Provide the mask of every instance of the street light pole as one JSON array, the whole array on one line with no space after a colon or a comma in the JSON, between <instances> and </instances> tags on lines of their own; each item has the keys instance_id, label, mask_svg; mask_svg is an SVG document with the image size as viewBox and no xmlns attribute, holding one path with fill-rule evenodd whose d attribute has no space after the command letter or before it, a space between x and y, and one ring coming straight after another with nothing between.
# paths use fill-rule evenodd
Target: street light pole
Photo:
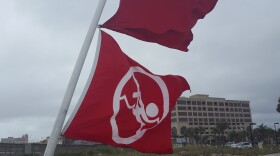
<instances>
[{"instance_id":1,"label":"street light pole","mask_svg":"<svg viewBox=\"0 0 280 156\"><path fill-rule=\"evenodd\" d=\"M251 141L252 147L254 147L253 140L253 134L252 125L255 125L257 123L250 123L250 127L251 135Z\"/></svg>"},{"instance_id":2,"label":"street light pole","mask_svg":"<svg viewBox=\"0 0 280 156\"><path fill-rule=\"evenodd\" d=\"M276 127L276 124L280 124L278 123L274 123L275 133L275 137L276 147L278 147L278 139Z\"/></svg>"}]
</instances>

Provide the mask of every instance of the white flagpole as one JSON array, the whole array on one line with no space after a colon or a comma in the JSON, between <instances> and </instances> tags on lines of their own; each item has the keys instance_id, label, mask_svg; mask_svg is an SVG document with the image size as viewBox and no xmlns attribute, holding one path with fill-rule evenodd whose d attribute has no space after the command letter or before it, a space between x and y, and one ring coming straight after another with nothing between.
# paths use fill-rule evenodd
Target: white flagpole
<instances>
[{"instance_id":1,"label":"white flagpole","mask_svg":"<svg viewBox=\"0 0 280 156\"><path fill-rule=\"evenodd\" d=\"M106 0L100 0L99 2L93 18L91 22L90 26L85 39L81 50L76 63L73 70L72 75L68 84L67 89L62 102L59 112L57 117L50 137L45 151L44 156L53 156L55 151L58 140L61 133L61 130L70 104L81 72L84 62L86 57L93 37L95 32L104 7L106 2Z\"/></svg>"}]
</instances>

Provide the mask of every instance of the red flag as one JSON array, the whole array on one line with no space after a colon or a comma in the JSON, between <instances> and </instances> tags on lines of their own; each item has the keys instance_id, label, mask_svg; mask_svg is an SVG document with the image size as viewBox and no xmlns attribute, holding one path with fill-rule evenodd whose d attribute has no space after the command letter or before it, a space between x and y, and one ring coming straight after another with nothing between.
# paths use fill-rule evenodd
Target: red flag
<instances>
[{"instance_id":1,"label":"red flag","mask_svg":"<svg viewBox=\"0 0 280 156\"><path fill-rule=\"evenodd\" d=\"M104 23L101 27L107 28L118 32L123 33L144 41L150 42L154 42L167 47L177 49L183 51L188 51L187 47L193 39L193 35L191 31L192 27L196 24L197 20L202 18L213 9L217 1L218 0L120 0L120 5L118 10L114 16Z\"/></svg>"},{"instance_id":2,"label":"red flag","mask_svg":"<svg viewBox=\"0 0 280 156\"><path fill-rule=\"evenodd\" d=\"M75 114L71 119L64 132L64 137L72 139L100 142L120 147L131 147L141 152L150 153L172 153L171 138L171 120L170 113L178 98L182 92L190 88L187 82L183 77L171 75L163 76L155 75L123 53L114 39L109 35L102 31L102 41L97 65L90 84L84 97Z\"/></svg>"}]
</instances>

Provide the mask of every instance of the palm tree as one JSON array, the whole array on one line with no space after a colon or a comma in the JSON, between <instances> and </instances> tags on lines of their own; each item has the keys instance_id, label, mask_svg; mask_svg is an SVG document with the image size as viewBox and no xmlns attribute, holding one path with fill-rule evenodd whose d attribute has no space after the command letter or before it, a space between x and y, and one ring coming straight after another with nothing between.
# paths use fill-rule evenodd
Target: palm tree
<instances>
[{"instance_id":1,"label":"palm tree","mask_svg":"<svg viewBox=\"0 0 280 156\"><path fill-rule=\"evenodd\" d=\"M189 138L192 143L192 140L195 140L196 144L198 144L202 138L202 134L205 130L203 127L199 126L200 127L191 128L187 129L183 134L184 136Z\"/></svg>"},{"instance_id":2,"label":"palm tree","mask_svg":"<svg viewBox=\"0 0 280 156\"><path fill-rule=\"evenodd\" d=\"M217 128L216 127L212 127L214 128L211 128L211 134L214 134L212 136L216 144L217 144L218 140L217 134L219 134L219 132Z\"/></svg>"},{"instance_id":3,"label":"palm tree","mask_svg":"<svg viewBox=\"0 0 280 156\"><path fill-rule=\"evenodd\" d=\"M234 142L232 141L236 142L238 138L238 133L234 131L230 131L229 133L228 131L227 137L230 142Z\"/></svg>"},{"instance_id":4,"label":"palm tree","mask_svg":"<svg viewBox=\"0 0 280 156\"><path fill-rule=\"evenodd\" d=\"M273 139L274 135L274 131L273 129L268 127L265 125L261 124L261 125L254 129L253 133L255 134L255 137L256 135L259 141L263 141L265 145L266 144L270 144L272 139Z\"/></svg>"},{"instance_id":5,"label":"palm tree","mask_svg":"<svg viewBox=\"0 0 280 156\"><path fill-rule=\"evenodd\" d=\"M190 140L191 143L194 138L195 140L195 135L194 128L189 128L188 130L187 128L187 132L186 130L183 135L186 137L188 137Z\"/></svg>"},{"instance_id":6,"label":"palm tree","mask_svg":"<svg viewBox=\"0 0 280 156\"><path fill-rule=\"evenodd\" d=\"M259 141L264 141L266 133L265 135L266 131L267 127L268 128L266 125L262 124L260 125L256 128L253 130L253 134L255 134L255 137L256 135Z\"/></svg>"},{"instance_id":7,"label":"palm tree","mask_svg":"<svg viewBox=\"0 0 280 156\"><path fill-rule=\"evenodd\" d=\"M205 131L205 128L204 128L200 126L197 128L199 133L197 134L199 135L198 138L200 141L200 143L203 142L202 139L202 133L206 132Z\"/></svg>"},{"instance_id":8,"label":"palm tree","mask_svg":"<svg viewBox=\"0 0 280 156\"><path fill-rule=\"evenodd\" d=\"M250 133L245 131L241 131L237 133L238 137L237 138L238 142L245 141L248 139L246 138L250 138Z\"/></svg>"},{"instance_id":9,"label":"palm tree","mask_svg":"<svg viewBox=\"0 0 280 156\"><path fill-rule=\"evenodd\" d=\"M199 143L200 135L200 129L197 127L195 127L194 130L194 138L196 142L197 145Z\"/></svg>"},{"instance_id":10,"label":"palm tree","mask_svg":"<svg viewBox=\"0 0 280 156\"><path fill-rule=\"evenodd\" d=\"M224 146L225 137L224 136L224 132L228 127L229 129L229 127L228 123L224 123L226 122L222 123L218 123L216 126L216 127L220 133L222 138L222 145Z\"/></svg>"},{"instance_id":11,"label":"palm tree","mask_svg":"<svg viewBox=\"0 0 280 156\"><path fill-rule=\"evenodd\" d=\"M203 144L205 144L209 138L209 135L204 135L204 137L203 135L201 139Z\"/></svg>"},{"instance_id":12,"label":"palm tree","mask_svg":"<svg viewBox=\"0 0 280 156\"><path fill-rule=\"evenodd\" d=\"M268 128L266 131L266 138L265 138L267 143L271 144L274 140L275 138L275 130L271 129L273 128Z\"/></svg>"},{"instance_id":13,"label":"palm tree","mask_svg":"<svg viewBox=\"0 0 280 156\"><path fill-rule=\"evenodd\" d=\"M277 136L280 136L280 129L279 127L277 131L276 129L277 133Z\"/></svg>"}]
</instances>

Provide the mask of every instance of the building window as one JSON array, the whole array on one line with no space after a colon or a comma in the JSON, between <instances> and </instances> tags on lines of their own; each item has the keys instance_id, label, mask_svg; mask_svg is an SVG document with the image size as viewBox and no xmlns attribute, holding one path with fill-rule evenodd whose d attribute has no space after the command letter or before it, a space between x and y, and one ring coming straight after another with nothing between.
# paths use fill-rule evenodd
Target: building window
<instances>
[{"instance_id":1,"label":"building window","mask_svg":"<svg viewBox=\"0 0 280 156\"><path fill-rule=\"evenodd\" d=\"M182 106L178 106L178 108L177 106L178 110L186 110L186 107Z\"/></svg>"},{"instance_id":2,"label":"building window","mask_svg":"<svg viewBox=\"0 0 280 156\"><path fill-rule=\"evenodd\" d=\"M197 105L201 105L201 101L197 101Z\"/></svg>"},{"instance_id":3,"label":"building window","mask_svg":"<svg viewBox=\"0 0 280 156\"><path fill-rule=\"evenodd\" d=\"M204 111L203 116L207 116L207 112L206 114Z\"/></svg>"},{"instance_id":4,"label":"building window","mask_svg":"<svg viewBox=\"0 0 280 156\"><path fill-rule=\"evenodd\" d=\"M177 122L177 119L176 118L172 118L171 121L172 122Z\"/></svg>"},{"instance_id":5,"label":"building window","mask_svg":"<svg viewBox=\"0 0 280 156\"><path fill-rule=\"evenodd\" d=\"M187 121L187 118L179 118L179 122L183 122Z\"/></svg>"},{"instance_id":6,"label":"building window","mask_svg":"<svg viewBox=\"0 0 280 156\"><path fill-rule=\"evenodd\" d=\"M171 113L172 118L174 116L176 116L176 112L175 112Z\"/></svg>"},{"instance_id":7,"label":"building window","mask_svg":"<svg viewBox=\"0 0 280 156\"><path fill-rule=\"evenodd\" d=\"M188 112L188 116L192 116L192 112Z\"/></svg>"},{"instance_id":8,"label":"building window","mask_svg":"<svg viewBox=\"0 0 280 156\"><path fill-rule=\"evenodd\" d=\"M219 106L224 106L224 103L223 102L219 102Z\"/></svg>"},{"instance_id":9,"label":"building window","mask_svg":"<svg viewBox=\"0 0 280 156\"><path fill-rule=\"evenodd\" d=\"M214 108L215 111L218 111L218 108Z\"/></svg>"},{"instance_id":10,"label":"building window","mask_svg":"<svg viewBox=\"0 0 280 156\"><path fill-rule=\"evenodd\" d=\"M243 112L250 112L250 110L248 109L243 109Z\"/></svg>"},{"instance_id":11,"label":"building window","mask_svg":"<svg viewBox=\"0 0 280 156\"><path fill-rule=\"evenodd\" d=\"M192 105L196 105L196 101L192 101Z\"/></svg>"},{"instance_id":12,"label":"building window","mask_svg":"<svg viewBox=\"0 0 280 156\"><path fill-rule=\"evenodd\" d=\"M198 107L198 111L201 111L202 110L201 107Z\"/></svg>"},{"instance_id":13,"label":"building window","mask_svg":"<svg viewBox=\"0 0 280 156\"><path fill-rule=\"evenodd\" d=\"M186 103L186 101L184 100L177 100L177 104L181 105L185 105Z\"/></svg>"},{"instance_id":14,"label":"building window","mask_svg":"<svg viewBox=\"0 0 280 156\"><path fill-rule=\"evenodd\" d=\"M219 111L224 111L224 108L219 108Z\"/></svg>"},{"instance_id":15,"label":"building window","mask_svg":"<svg viewBox=\"0 0 280 156\"><path fill-rule=\"evenodd\" d=\"M187 116L187 112L178 112L178 116Z\"/></svg>"},{"instance_id":16,"label":"building window","mask_svg":"<svg viewBox=\"0 0 280 156\"><path fill-rule=\"evenodd\" d=\"M188 110L192 110L190 106L189 105Z\"/></svg>"},{"instance_id":17,"label":"building window","mask_svg":"<svg viewBox=\"0 0 280 156\"><path fill-rule=\"evenodd\" d=\"M248 103L244 103L243 102L242 107L249 107L249 104Z\"/></svg>"},{"instance_id":18,"label":"building window","mask_svg":"<svg viewBox=\"0 0 280 156\"><path fill-rule=\"evenodd\" d=\"M186 134L187 130L188 129L184 126L183 125L180 129L180 133L182 134Z\"/></svg>"},{"instance_id":19,"label":"building window","mask_svg":"<svg viewBox=\"0 0 280 156\"><path fill-rule=\"evenodd\" d=\"M202 116L202 113L200 112L198 112L198 116Z\"/></svg>"},{"instance_id":20,"label":"building window","mask_svg":"<svg viewBox=\"0 0 280 156\"><path fill-rule=\"evenodd\" d=\"M212 102L208 101L207 104L209 106L213 106Z\"/></svg>"},{"instance_id":21,"label":"building window","mask_svg":"<svg viewBox=\"0 0 280 156\"><path fill-rule=\"evenodd\" d=\"M244 119L245 122L252 122L251 119Z\"/></svg>"},{"instance_id":22,"label":"building window","mask_svg":"<svg viewBox=\"0 0 280 156\"><path fill-rule=\"evenodd\" d=\"M197 116L197 112L193 112L193 116Z\"/></svg>"},{"instance_id":23,"label":"building window","mask_svg":"<svg viewBox=\"0 0 280 156\"><path fill-rule=\"evenodd\" d=\"M205 103L206 102L202 101L202 105L205 105Z\"/></svg>"},{"instance_id":24,"label":"building window","mask_svg":"<svg viewBox=\"0 0 280 156\"><path fill-rule=\"evenodd\" d=\"M214 102L214 106L217 106L217 102Z\"/></svg>"},{"instance_id":25,"label":"building window","mask_svg":"<svg viewBox=\"0 0 280 156\"><path fill-rule=\"evenodd\" d=\"M208 116L214 116L214 113L208 113Z\"/></svg>"},{"instance_id":26,"label":"building window","mask_svg":"<svg viewBox=\"0 0 280 156\"><path fill-rule=\"evenodd\" d=\"M209 111L213 111L213 108L209 107L208 110Z\"/></svg>"},{"instance_id":27,"label":"building window","mask_svg":"<svg viewBox=\"0 0 280 156\"><path fill-rule=\"evenodd\" d=\"M196 107L193 107L193 110L196 111L197 110Z\"/></svg>"}]
</instances>

